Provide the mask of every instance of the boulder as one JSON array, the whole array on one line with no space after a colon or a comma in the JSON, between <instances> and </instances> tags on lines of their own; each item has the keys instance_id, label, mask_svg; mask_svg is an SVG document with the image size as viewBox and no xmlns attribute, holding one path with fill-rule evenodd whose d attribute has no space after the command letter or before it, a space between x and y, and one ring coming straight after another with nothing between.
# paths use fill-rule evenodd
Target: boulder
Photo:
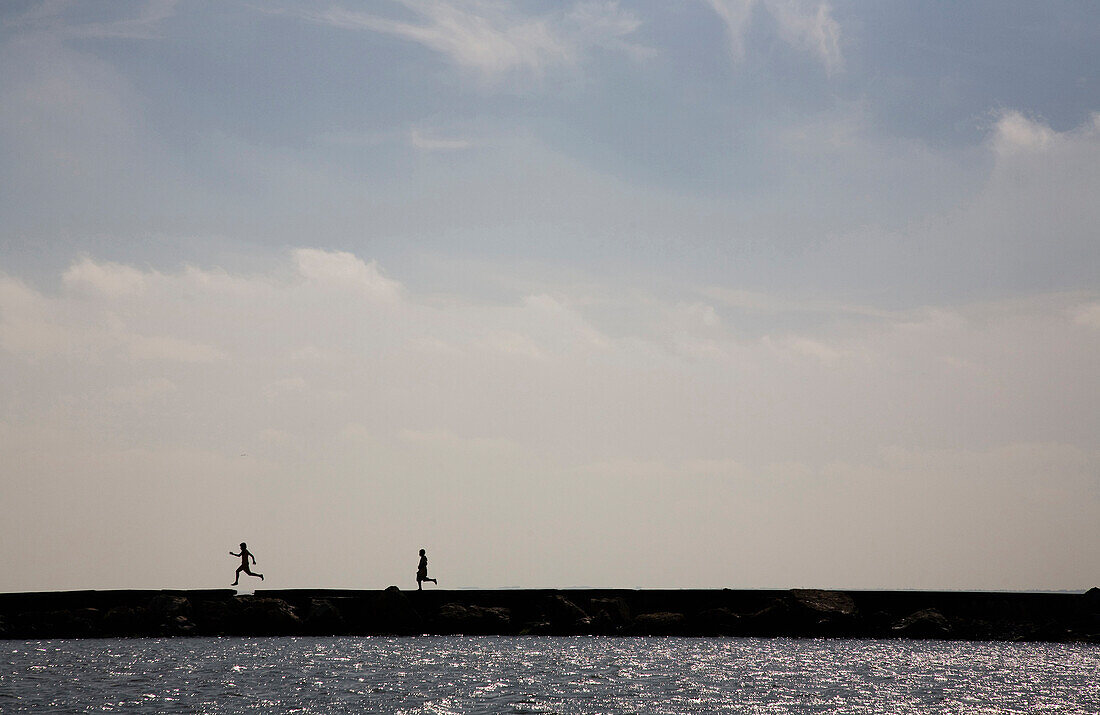
<instances>
[{"instance_id":1,"label":"boulder","mask_svg":"<svg viewBox=\"0 0 1100 715\"><path fill-rule=\"evenodd\" d=\"M109 636L121 636L132 637L154 635L156 617L147 606L118 606L110 608L104 616L102 622L102 631Z\"/></svg>"},{"instance_id":2,"label":"boulder","mask_svg":"<svg viewBox=\"0 0 1100 715\"><path fill-rule=\"evenodd\" d=\"M542 603L542 610L545 615L545 620L550 623L554 632L562 635L573 634L579 634L587 632L591 626L591 621L585 611L561 594L552 594L544 599Z\"/></svg>"},{"instance_id":3,"label":"boulder","mask_svg":"<svg viewBox=\"0 0 1100 715\"><path fill-rule=\"evenodd\" d=\"M921 609L895 622L890 629L895 636L918 639L934 639L950 637L952 630L952 626L946 617L936 609Z\"/></svg>"},{"instance_id":4,"label":"boulder","mask_svg":"<svg viewBox=\"0 0 1100 715\"><path fill-rule=\"evenodd\" d=\"M166 620L175 618L179 616L190 617L192 613L192 604L186 597L168 594L159 594L148 601L148 609L157 617Z\"/></svg>"},{"instance_id":5,"label":"boulder","mask_svg":"<svg viewBox=\"0 0 1100 715\"><path fill-rule=\"evenodd\" d=\"M755 612L741 615L739 619L742 633L746 635L764 636L797 635L798 631L794 623L793 608L790 603L782 599L774 599L763 608Z\"/></svg>"},{"instance_id":6,"label":"boulder","mask_svg":"<svg viewBox=\"0 0 1100 715\"><path fill-rule=\"evenodd\" d=\"M790 593L796 605L813 613L825 616L836 616L847 617L856 614L856 606L854 601L849 595L842 592L811 589L793 589Z\"/></svg>"},{"instance_id":7,"label":"boulder","mask_svg":"<svg viewBox=\"0 0 1100 715\"><path fill-rule=\"evenodd\" d=\"M511 628L511 613L509 609L500 607L485 607L455 603L447 603L440 608L436 619L439 632L450 634L482 635L510 633Z\"/></svg>"},{"instance_id":8,"label":"boulder","mask_svg":"<svg viewBox=\"0 0 1100 715\"><path fill-rule=\"evenodd\" d=\"M625 632L630 626L632 621L629 608L625 600L618 597L611 598L598 598L590 599L589 606L591 629L591 633L609 635Z\"/></svg>"},{"instance_id":9,"label":"boulder","mask_svg":"<svg viewBox=\"0 0 1100 715\"><path fill-rule=\"evenodd\" d=\"M424 633L424 620L413 604L410 598L396 586L391 586L365 605L354 620L357 629L364 632L400 635L411 635Z\"/></svg>"},{"instance_id":10,"label":"boulder","mask_svg":"<svg viewBox=\"0 0 1100 715\"><path fill-rule=\"evenodd\" d=\"M671 612L652 612L638 615L633 621L632 632L638 635L677 635L684 634L687 620L683 613Z\"/></svg>"},{"instance_id":11,"label":"boulder","mask_svg":"<svg viewBox=\"0 0 1100 715\"><path fill-rule=\"evenodd\" d=\"M315 635L335 635L344 633L346 629L345 619L338 608L329 599L311 598L303 625L306 632Z\"/></svg>"},{"instance_id":12,"label":"boulder","mask_svg":"<svg viewBox=\"0 0 1100 715\"><path fill-rule=\"evenodd\" d=\"M691 619L691 630L697 634L707 636L724 636L735 635L739 633L741 619L739 615L724 607L702 610Z\"/></svg>"},{"instance_id":13,"label":"boulder","mask_svg":"<svg viewBox=\"0 0 1100 715\"><path fill-rule=\"evenodd\" d=\"M154 630L159 635L171 636L176 635L190 635L195 633L196 625L191 621L192 605L186 597L167 594L159 594L149 601L148 609L155 623Z\"/></svg>"},{"instance_id":14,"label":"boulder","mask_svg":"<svg viewBox=\"0 0 1100 715\"><path fill-rule=\"evenodd\" d=\"M202 600L197 604L194 616L197 622L199 631L206 635L227 635L239 633L239 621L241 606L236 597L223 600Z\"/></svg>"},{"instance_id":15,"label":"boulder","mask_svg":"<svg viewBox=\"0 0 1100 715\"><path fill-rule=\"evenodd\" d=\"M1100 588L1094 587L1084 593L1081 598L1083 609L1087 612L1100 614Z\"/></svg>"},{"instance_id":16,"label":"boulder","mask_svg":"<svg viewBox=\"0 0 1100 715\"><path fill-rule=\"evenodd\" d=\"M837 635L854 630L857 610L855 602L849 595L842 592L811 589L795 589L790 592L793 604L797 614L797 619L805 633L812 635Z\"/></svg>"},{"instance_id":17,"label":"boulder","mask_svg":"<svg viewBox=\"0 0 1100 715\"><path fill-rule=\"evenodd\" d=\"M594 598L590 600L590 610L593 615L604 615L608 620L617 625L628 625L631 621L630 610L628 605L624 599L619 597L611 598Z\"/></svg>"},{"instance_id":18,"label":"boulder","mask_svg":"<svg viewBox=\"0 0 1100 715\"><path fill-rule=\"evenodd\" d=\"M100 635L102 615L97 608L80 608L51 611L22 613L15 620L10 629L18 638L73 638L94 637Z\"/></svg>"},{"instance_id":19,"label":"boulder","mask_svg":"<svg viewBox=\"0 0 1100 715\"><path fill-rule=\"evenodd\" d=\"M252 597L240 597L241 609L237 628L232 630L243 635L266 636L295 635L301 632L302 622L293 607L284 600L277 598L250 596Z\"/></svg>"}]
</instances>

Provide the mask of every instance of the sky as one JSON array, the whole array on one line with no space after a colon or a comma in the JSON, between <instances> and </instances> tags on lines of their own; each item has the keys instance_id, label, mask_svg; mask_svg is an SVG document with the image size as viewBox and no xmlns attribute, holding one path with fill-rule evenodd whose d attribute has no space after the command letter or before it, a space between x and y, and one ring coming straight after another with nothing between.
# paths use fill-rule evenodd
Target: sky
<instances>
[{"instance_id":1,"label":"sky","mask_svg":"<svg viewBox=\"0 0 1100 715\"><path fill-rule=\"evenodd\" d=\"M411 588L421 547L441 588L504 587L963 589L1085 589L1100 582L1100 7L1092 3L984 1L946 4L804 0L377 0L373 2L7 1L0 11L0 590L227 587L237 562L227 553L246 540L270 588Z\"/></svg>"}]
</instances>

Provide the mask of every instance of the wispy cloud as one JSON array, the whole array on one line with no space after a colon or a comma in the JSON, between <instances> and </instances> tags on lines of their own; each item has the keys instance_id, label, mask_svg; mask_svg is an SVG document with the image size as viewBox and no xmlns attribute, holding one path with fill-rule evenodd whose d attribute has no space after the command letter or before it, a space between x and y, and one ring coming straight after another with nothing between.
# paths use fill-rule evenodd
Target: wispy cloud
<instances>
[{"instance_id":1,"label":"wispy cloud","mask_svg":"<svg viewBox=\"0 0 1100 715\"><path fill-rule=\"evenodd\" d=\"M512 4L487 0L430 0L423 2L392 0L414 16L415 21L396 19L369 12L333 7L323 11L297 10L289 12L310 21L340 28L386 34L420 44L441 55L450 62L490 83L496 82L515 72L538 76L554 67L577 65L591 49L600 47L626 53L636 57L646 54L645 49L627 39L641 22L613 2L586 2L552 13L536 16L525 15Z\"/></svg>"},{"instance_id":2,"label":"wispy cloud","mask_svg":"<svg viewBox=\"0 0 1100 715\"><path fill-rule=\"evenodd\" d=\"M75 4L68 2L46 2L34 7L6 24L29 29L53 32L72 37L112 38L119 39L158 39L162 37L162 23L175 14L178 0L149 0L140 6L136 14L109 21L91 22L70 22L66 20L67 10Z\"/></svg>"},{"instance_id":3,"label":"wispy cloud","mask_svg":"<svg viewBox=\"0 0 1100 715\"><path fill-rule=\"evenodd\" d=\"M840 48L840 25L833 17L830 3L816 0L703 0L722 20L725 26L731 54L735 61L739 61L745 57L745 34L756 7L763 7L773 18L780 38L789 45L813 55L824 67L829 74L839 71L844 64Z\"/></svg>"},{"instance_id":4,"label":"wispy cloud","mask_svg":"<svg viewBox=\"0 0 1100 715\"><path fill-rule=\"evenodd\" d=\"M742 60L745 54L744 35L748 23L757 0L703 0L721 18L725 26L730 52L735 60Z\"/></svg>"}]
</instances>

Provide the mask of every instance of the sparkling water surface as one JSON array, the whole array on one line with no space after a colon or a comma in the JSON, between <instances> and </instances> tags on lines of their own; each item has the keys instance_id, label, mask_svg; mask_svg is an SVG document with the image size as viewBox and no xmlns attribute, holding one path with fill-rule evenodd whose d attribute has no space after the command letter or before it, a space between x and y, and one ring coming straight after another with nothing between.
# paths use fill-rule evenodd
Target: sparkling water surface
<instances>
[{"instance_id":1,"label":"sparkling water surface","mask_svg":"<svg viewBox=\"0 0 1100 715\"><path fill-rule=\"evenodd\" d=\"M372 638L229 638L0 641L0 712L40 712L211 713L253 711L295 713L775 713L1100 713L1100 646L1077 645L910 641L696 638L376 637Z\"/></svg>"}]
</instances>

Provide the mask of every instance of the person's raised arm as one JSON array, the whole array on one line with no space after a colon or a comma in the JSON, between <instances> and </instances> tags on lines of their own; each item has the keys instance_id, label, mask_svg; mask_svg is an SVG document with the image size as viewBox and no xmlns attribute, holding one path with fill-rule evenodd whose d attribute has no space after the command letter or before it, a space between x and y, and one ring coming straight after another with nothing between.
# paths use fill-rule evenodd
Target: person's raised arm
<instances>
[{"instance_id":1,"label":"person's raised arm","mask_svg":"<svg viewBox=\"0 0 1100 715\"><path fill-rule=\"evenodd\" d=\"M229 552L231 556L235 556L239 557L241 554L230 551L231 552Z\"/></svg>"}]
</instances>

